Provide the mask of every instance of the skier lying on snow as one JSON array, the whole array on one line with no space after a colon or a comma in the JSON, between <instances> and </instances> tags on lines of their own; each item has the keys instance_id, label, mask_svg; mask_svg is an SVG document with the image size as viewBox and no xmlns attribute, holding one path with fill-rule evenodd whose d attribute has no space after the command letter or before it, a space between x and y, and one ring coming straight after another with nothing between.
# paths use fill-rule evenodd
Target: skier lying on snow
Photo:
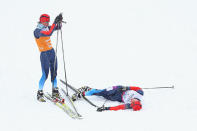
<instances>
[{"instance_id":1,"label":"skier lying on snow","mask_svg":"<svg viewBox=\"0 0 197 131\"><path fill-rule=\"evenodd\" d=\"M131 87L119 86L115 86L105 89L96 89L90 88L87 86L78 89L79 93L73 94L72 99L74 101L82 97L83 96L93 96L91 95L101 96L105 98L106 99L113 101L123 102L124 104L113 107L101 107L97 108L97 111L102 112L100 111L109 110L120 110L129 109L133 109L133 111L136 111L141 110L142 106L141 103L142 97L144 93L140 87L130 86Z\"/></svg>"}]
</instances>

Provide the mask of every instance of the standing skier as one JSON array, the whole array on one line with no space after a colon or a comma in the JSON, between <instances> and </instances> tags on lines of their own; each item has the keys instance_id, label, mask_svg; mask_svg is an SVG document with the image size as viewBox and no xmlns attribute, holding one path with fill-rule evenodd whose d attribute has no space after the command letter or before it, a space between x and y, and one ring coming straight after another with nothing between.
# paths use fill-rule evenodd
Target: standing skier
<instances>
[{"instance_id":1,"label":"standing skier","mask_svg":"<svg viewBox=\"0 0 197 131\"><path fill-rule=\"evenodd\" d=\"M101 96L108 100L121 102L125 103L117 106L111 107L101 107L97 108L97 111L102 112L100 111L109 110L117 110L132 109L135 111L141 110L142 106L141 101L144 94L144 93L140 87L130 86L131 87L119 86L115 86L105 89L99 90L101 89L93 89L86 86L78 89L79 93L77 93L72 96L72 100L74 101L83 96L93 96L91 95Z\"/></svg>"},{"instance_id":2,"label":"standing skier","mask_svg":"<svg viewBox=\"0 0 197 131\"><path fill-rule=\"evenodd\" d=\"M60 29L61 27L61 22L63 18L61 14L56 17L53 24L50 26L49 27L50 17L48 14L43 14L40 16L40 20L38 23L37 27L34 31L34 36L38 47L40 52L40 59L42 71L42 76L39 82L39 88L37 94L37 99L42 102L46 102L45 101L43 97L43 90L44 84L47 79L49 72L49 70L50 68L52 87L52 96L60 97L59 96L59 92L58 90L56 77L57 75L57 62L56 55L51 43L50 37L54 31Z\"/></svg>"}]
</instances>

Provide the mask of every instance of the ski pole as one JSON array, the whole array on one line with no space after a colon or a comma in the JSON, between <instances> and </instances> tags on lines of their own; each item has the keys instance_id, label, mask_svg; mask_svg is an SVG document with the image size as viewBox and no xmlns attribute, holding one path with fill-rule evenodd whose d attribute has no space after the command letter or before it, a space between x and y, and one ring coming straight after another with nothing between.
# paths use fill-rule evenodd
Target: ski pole
<instances>
[{"instance_id":1,"label":"ski pole","mask_svg":"<svg viewBox=\"0 0 197 131\"><path fill-rule=\"evenodd\" d=\"M102 107L104 107L106 102L109 100L107 99L106 99L103 104Z\"/></svg>"},{"instance_id":2,"label":"ski pole","mask_svg":"<svg viewBox=\"0 0 197 131\"><path fill-rule=\"evenodd\" d=\"M60 29L61 37L62 49L63 57L64 69L65 79L66 85L67 97L68 95L68 91L67 82L67 78L66 67L65 63L64 50L63 42L62 33L62 29Z\"/></svg>"},{"instance_id":3,"label":"ski pole","mask_svg":"<svg viewBox=\"0 0 197 131\"><path fill-rule=\"evenodd\" d=\"M173 86L165 87L158 87L146 88L141 88L144 89L162 89L163 88L174 89L174 84Z\"/></svg>"},{"instance_id":4,"label":"ski pole","mask_svg":"<svg viewBox=\"0 0 197 131\"><path fill-rule=\"evenodd\" d=\"M54 80L55 78L55 73L57 66L56 68L57 62L57 55L58 41L58 37L59 31L57 29L57 35L56 44L55 57L54 66L53 75L52 76ZM54 82L52 86L53 86L54 89Z\"/></svg>"}]
</instances>

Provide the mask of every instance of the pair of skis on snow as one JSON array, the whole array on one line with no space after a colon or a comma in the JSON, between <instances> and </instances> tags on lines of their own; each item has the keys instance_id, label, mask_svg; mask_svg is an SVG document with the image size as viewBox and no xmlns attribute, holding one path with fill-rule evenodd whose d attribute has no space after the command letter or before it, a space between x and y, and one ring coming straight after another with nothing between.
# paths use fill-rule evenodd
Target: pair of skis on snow
<instances>
[{"instance_id":1,"label":"pair of skis on snow","mask_svg":"<svg viewBox=\"0 0 197 131\"><path fill-rule=\"evenodd\" d=\"M47 92L48 93L44 94L44 97L52 103L63 110L66 114L68 114L71 118L76 119L82 119L82 116L80 115L75 107L73 102L71 98L65 90L61 88L61 89L64 94L64 95L68 100L71 104L74 110L74 111L66 104L64 99L62 98L51 97L53 96ZM79 92L77 89L77 88L74 87L62 80L60 80L61 82L72 90L76 93L80 93ZM84 100L88 102L91 105L97 108L99 107L93 103L84 96L82 96Z\"/></svg>"},{"instance_id":2,"label":"pair of skis on snow","mask_svg":"<svg viewBox=\"0 0 197 131\"><path fill-rule=\"evenodd\" d=\"M69 107L65 102L65 101L62 97L58 98L56 97L52 97L52 95L48 93L48 92L44 94L44 97L49 101L61 109L69 116L74 119L82 119L82 117L78 112L75 107L73 102L69 95L66 94L65 90L61 88L61 89L65 96L71 104L73 106L74 110Z\"/></svg>"},{"instance_id":3,"label":"pair of skis on snow","mask_svg":"<svg viewBox=\"0 0 197 131\"><path fill-rule=\"evenodd\" d=\"M78 89L74 87L64 81L60 79L61 82L72 90L76 93L81 93L77 90ZM81 97L91 105L98 108L98 106L93 103L84 96Z\"/></svg>"},{"instance_id":4,"label":"pair of skis on snow","mask_svg":"<svg viewBox=\"0 0 197 131\"><path fill-rule=\"evenodd\" d=\"M69 106L65 103L63 98L56 98L55 96L55 98L50 95L52 94L46 93L48 94L44 94L44 97L50 101L50 102L54 104L58 107L60 108L72 118L77 119L81 119L82 118L81 115L80 115L72 110Z\"/></svg>"}]
</instances>

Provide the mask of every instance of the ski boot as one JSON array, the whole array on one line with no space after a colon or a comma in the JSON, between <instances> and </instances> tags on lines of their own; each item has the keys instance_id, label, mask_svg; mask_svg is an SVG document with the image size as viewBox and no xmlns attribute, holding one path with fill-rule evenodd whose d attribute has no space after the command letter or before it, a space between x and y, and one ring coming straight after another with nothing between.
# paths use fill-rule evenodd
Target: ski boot
<instances>
[{"instance_id":1,"label":"ski boot","mask_svg":"<svg viewBox=\"0 0 197 131\"><path fill-rule=\"evenodd\" d=\"M85 92L90 90L93 89L87 86L84 86L76 90L79 92L84 92L85 90Z\"/></svg>"},{"instance_id":2,"label":"ski boot","mask_svg":"<svg viewBox=\"0 0 197 131\"><path fill-rule=\"evenodd\" d=\"M37 95L37 100L41 102L46 102L46 99L45 101L43 94L44 96L43 91L44 90L38 90Z\"/></svg>"},{"instance_id":3,"label":"ski boot","mask_svg":"<svg viewBox=\"0 0 197 131\"><path fill-rule=\"evenodd\" d=\"M54 88L52 90L52 97L56 98L60 98L60 95L58 87Z\"/></svg>"},{"instance_id":4,"label":"ski boot","mask_svg":"<svg viewBox=\"0 0 197 131\"><path fill-rule=\"evenodd\" d=\"M85 92L91 90L91 88L87 86L83 86L85 87L82 87L76 90L79 92L72 95L72 100L75 101L82 97L83 95L84 97Z\"/></svg>"}]
</instances>

